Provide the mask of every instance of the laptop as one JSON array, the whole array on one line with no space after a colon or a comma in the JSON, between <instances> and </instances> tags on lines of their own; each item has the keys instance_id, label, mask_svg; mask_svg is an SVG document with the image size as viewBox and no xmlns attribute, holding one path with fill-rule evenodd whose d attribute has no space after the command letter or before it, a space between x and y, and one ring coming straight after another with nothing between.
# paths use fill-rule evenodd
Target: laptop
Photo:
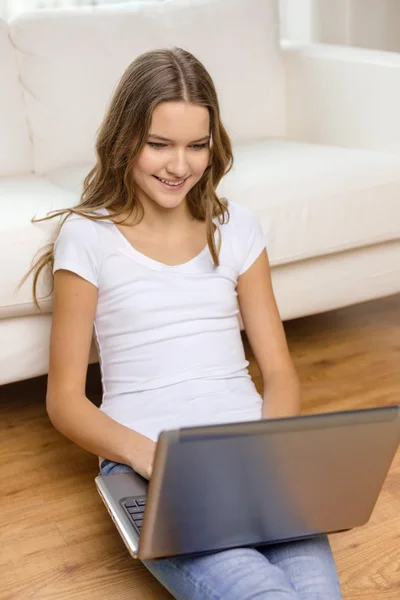
<instances>
[{"instance_id":1,"label":"laptop","mask_svg":"<svg viewBox=\"0 0 400 600\"><path fill-rule=\"evenodd\" d=\"M181 428L161 432L158 439L151 479L148 481L135 472L106 475L95 479L97 489L131 555L143 560L186 555L197 555L243 546L254 546L287 541L346 530L365 524L370 517L400 441L400 405L386 407L264 420Z\"/></svg>"}]
</instances>

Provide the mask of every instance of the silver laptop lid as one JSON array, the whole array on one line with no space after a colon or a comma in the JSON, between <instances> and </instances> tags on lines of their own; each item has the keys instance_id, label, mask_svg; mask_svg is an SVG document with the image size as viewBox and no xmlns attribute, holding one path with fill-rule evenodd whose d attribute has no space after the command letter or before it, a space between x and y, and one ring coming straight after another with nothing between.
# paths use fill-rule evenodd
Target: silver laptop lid
<instances>
[{"instance_id":1,"label":"silver laptop lid","mask_svg":"<svg viewBox=\"0 0 400 600\"><path fill-rule=\"evenodd\" d=\"M160 435L152 478L149 485L146 512L139 544L139 558L146 559L190 553L198 553L244 545L256 545L347 529L363 524L369 519L400 440L400 406L231 424L190 428L164 432Z\"/></svg>"}]
</instances>

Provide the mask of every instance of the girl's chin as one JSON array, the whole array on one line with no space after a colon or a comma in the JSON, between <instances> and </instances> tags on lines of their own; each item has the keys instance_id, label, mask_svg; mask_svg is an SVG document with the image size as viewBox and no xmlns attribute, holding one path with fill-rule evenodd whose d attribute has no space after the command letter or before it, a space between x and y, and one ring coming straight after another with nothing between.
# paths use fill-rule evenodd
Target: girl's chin
<instances>
[{"instance_id":1,"label":"girl's chin","mask_svg":"<svg viewBox=\"0 0 400 600\"><path fill-rule=\"evenodd\" d=\"M166 200L159 198L155 198L153 201L161 208L168 209L172 209L177 208L182 205L185 201L185 196L183 196L178 199L178 198L173 199L175 200Z\"/></svg>"},{"instance_id":2,"label":"girl's chin","mask_svg":"<svg viewBox=\"0 0 400 600\"><path fill-rule=\"evenodd\" d=\"M175 208L179 206L184 202L186 198L186 192L171 194L165 194L161 192L155 193L152 189L152 192L148 194L148 196L152 202L162 208L169 209Z\"/></svg>"}]
</instances>

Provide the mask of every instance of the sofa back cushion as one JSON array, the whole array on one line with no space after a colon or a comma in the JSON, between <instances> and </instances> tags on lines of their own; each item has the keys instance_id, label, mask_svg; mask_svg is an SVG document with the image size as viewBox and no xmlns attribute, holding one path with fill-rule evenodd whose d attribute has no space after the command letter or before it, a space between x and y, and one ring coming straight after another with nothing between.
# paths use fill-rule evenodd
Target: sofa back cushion
<instances>
[{"instance_id":1,"label":"sofa back cushion","mask_svg":"<svg viewBox=\"0 0 400 600\"><path fill-rule=\"evenodd\" d=\"M45 173L53 169L93 162L95 137L113 90L126 67L140 54L151 49L175 46L183 47L200 59L213 77L219 96L223 121L233 141L279 137L285 134L284 77L282 57L280 51L277 0L143 0L127 4L48 11L21 16L10 22L10 34L18 55L28 117L34 142L34 163L36 172Z\"/></svg>"},{"instance_id":2,"label":"sofa back cushion","mask_svg":"<svg viewBox=\"0 0 400 600\"><path fill-rule=\"evenodd\" d=\"M28 130L26 115L23 104L22 90L19 84L16 57L10 40L8 36L8 27L6 21L0 20L0 176L9 176L19 173L24 173L32 169L32 153Z\"/></svg>"}]
</instances>

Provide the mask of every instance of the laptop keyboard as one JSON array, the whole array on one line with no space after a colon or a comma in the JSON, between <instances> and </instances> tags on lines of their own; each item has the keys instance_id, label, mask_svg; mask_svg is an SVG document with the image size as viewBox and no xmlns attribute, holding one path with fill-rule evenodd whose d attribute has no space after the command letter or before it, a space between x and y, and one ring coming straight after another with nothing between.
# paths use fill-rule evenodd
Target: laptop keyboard
<instances>
[{"instance_id":1,"label":"laptop keyboard","mask_svg":"<svg viewBox=\"0 0 400 600\"><path fill-rule=\"evenodd\" d=\"M143 522L144 513L146 504L146 496L142 496L136 497L125 498L120 501L121 505L123 506L131 521L136 531L140 536L141 529Z\"/></svg>"}]
</instances>

